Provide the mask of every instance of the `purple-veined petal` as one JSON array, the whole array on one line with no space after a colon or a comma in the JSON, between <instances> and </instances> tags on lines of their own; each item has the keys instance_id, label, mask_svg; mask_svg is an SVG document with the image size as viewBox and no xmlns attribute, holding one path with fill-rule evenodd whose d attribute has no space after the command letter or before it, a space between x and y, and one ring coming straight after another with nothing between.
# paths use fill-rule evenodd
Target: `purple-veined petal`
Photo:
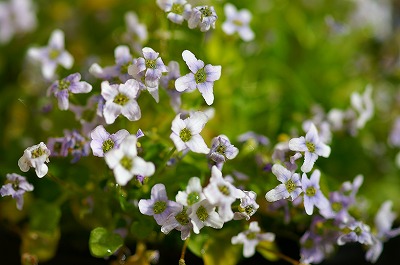
<instances>
[{"instance_id":1,"label":"purple-veined petal","mask_svg":"<svg viewBox=\"0 0 400 265\"><path fill-rule=\"evenodd\" d=\"M159 184L154 185L151 190L151 199L155 201L168 201L168 199L166 191L164 184L159 183Z\"/></svg>"},{"instance_id":2,"label":"purple-veined petal","mask_svg":"<svg viewBox=\"0 0 400 265\"><path fill-rule=\"evenodd\" d=\"M204 68L206 75L206 81L211 82L213 82L219 79L220 79L221 75L221 66L213 66L209 64L207 64Z\"/></svg>"},{"instance_id":3,"label":"purple-veined petal","mask_svg":"<svg viewBox=\"0 0 400 265\"><path fill-rule=\"evenodd\" d=\"M185 120L186 124L186 126L190 131L192 134L193 135L198 134L201 132L205 125L208 120L208 117L202 112L198 111L194 113L191 116Z\"/></svg>"},{"instance_id":4,"label":"purple-veined petal","mask_svg":"<svg viewBox=\"0 0 400 265\"><path fill-rule=\"evenodd\" d=\"M290 179L292 178L292 173L284 167L282 165L278 164L274 164L272 168L272 172L277 178L280 182L285 183Z\"/></svg>"},{"instance_id":5,"label":"purple-veined petal","mask_svg":"<svg viewBox=\"0 0 400 265\"><path fill-rule=\"evenodd\" d=\"M287 199L290 195L287 190L285 186L285 184L279 184L278 186L266 193L265 197L267 201L272 202L274 202L283 199Z\"/></svg>"},{"instance_id":6,"label":"purple-veined petal","mask_svg":"<svg viewBox=\"0 0 400 265\"><path fill-rule=\"evenodd\" d=\"M214 104L213 103L214 99L213 88L213 82L211 82L205 81L207 82L197 84L198 89L202 95L208 105Z\"/></svg>"},{"instance_id":7,"label":"purple-veined petal","mask_svg":"<svg viewBox=\"0 0 400 265\"><path fill-rule=\"evenodd\" d=\"M310 152L305 152L304 159L305 157L303 165L301 167L301 171L305 173L307 173L311 171L313 167L315 162L318 158L318 155Z\"/></svg>"},{"instance_id":8,"label":"purple-veined petal","mask_svg":"<svg viewBox=\"0 0 400 265\"><path fill-rule=\"evenodd\" d=\"M142 214L152 216L154 214L153 205L154 204L154 200L150 199L141 199L138 204L139 209Z\"/></svg>"},{"instance_id":9,"label":"purple-veined petal","mask_svg":"<svg viewBox=\"0 0 400 265\"><path fill-rule=\"evenodd\" d=\"M103 115L107 124L112 124L121 113L122 106L109 101L108 100L105 104L103 112Z\"/></svg>"},{"instance_id":10,"label":"purple-veined petal","mask_svg":"<svg viewBox=\"0 0 400 265\"><path fill-rule=\"evenodd\" d=\"M331 148L327 145L321 142L320 143L316 145L315 149L315 153L318 155L326 158L329 157L331 150Z\"/></svg>"},{"instance_id":11,"label":"purple-veined petal","mask_svg":"<svg viewBox=\"0 0 400 265\"><path fill-rule=\"evenodd\" d=\"M114 100L115 96L118 94L118 90L116 85L110 85L108 81L103 81L101 84L101 94L103 98L107 101Z\"/></svg>"},{"instance_id":12,"label":"purple-veined petal","mask_svg":"<svg viewBox=\"0 0 400 265\"><path fill-rule=\"evenodd\" d=\"M189 73L189 74L182 76L176 79L175 83L175 87L177 91L182 92L188 90L188 91L192 91L196 89L197 85L193 73Z\"/></svg>"},{"instance_id":13,"label":"purple-veined petal","mask_svg":"<svg viewBox=\"0 0 400 265\"><path fill-rule=\"evenodd\" d=\"M132 99L131 99L121 108L121 112L128 120L133 121L139 120L141 117L141 110L136 100Z\"/></svg>"}]
</instances>

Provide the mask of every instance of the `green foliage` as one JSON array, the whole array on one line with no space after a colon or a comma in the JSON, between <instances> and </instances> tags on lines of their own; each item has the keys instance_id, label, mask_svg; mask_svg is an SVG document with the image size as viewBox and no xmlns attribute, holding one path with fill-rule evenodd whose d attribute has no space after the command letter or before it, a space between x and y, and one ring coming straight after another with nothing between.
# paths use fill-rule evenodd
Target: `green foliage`
<instances>
[{"instance_id":1,"label":"green foliage","mask_svg":"<svg viewBox=\"0 0 400 265\"><path fill-rule=\"evenodd\" d=\"M91 231L89 241L89 248L92 255L100 258L107 257L111 255L120 248L123 244L123 240L121 236L110 231L103 227L97 227Z\"/></svg>"}]
</instances>

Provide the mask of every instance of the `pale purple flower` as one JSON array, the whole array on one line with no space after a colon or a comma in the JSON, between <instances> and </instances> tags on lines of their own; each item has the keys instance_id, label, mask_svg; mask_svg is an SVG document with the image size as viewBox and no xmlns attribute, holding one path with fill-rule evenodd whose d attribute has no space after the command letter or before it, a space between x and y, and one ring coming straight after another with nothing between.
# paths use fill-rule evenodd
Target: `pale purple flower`
<instances>
[{"instance_id":1,"label":"pale purple flower","mask_svg":"<svg viewBox=\"0 0 400 265\"><path fill-rule=\"evenodd\" d=\"M198 6L194 8L193 8L190 16L188 20L188 27L191 29L195 29L193 28L199 27L202 32L204 32L208 31L211 27L215 29L215 23L218 17L213 6Z\"/></svg>"},{"instance_id":2,"label":"pale purple flower","mask_svg":"<svg viewBox=\"0 0 400 265\"><path fill-rule=\"evenodd\" d=\"M44 177L47 173L48 172L48 168L46 164L44 164L49 162L50 151L47 147L42 141L38 145L34 145L25 149L23 156L18 160L18 165L21 171L26 172L28 171L30 167L34 168L37 175L40 178Z\"/></svg>"},{"instance_id":3,"label":"pale purple flower","mask_svg":"<svg viewBox=\"0 0 400 265\"><path fill-rule=\"evenodd\" d=\"M176 196L176 201L180 203L185 206L190 206L204 199L205 199L205 195L204 195L200 180L198 177L194 177L190 178L187 186L185 190L186 191L178 191L178 193Z\"/></svg>"},{"instance_id":4,"label":"pale purple flower","mask_svg":"<svg viewBox=\"0 0 400 265\"><path fill-rule=\"evenodd\" d=\"M153 216L156 221L158 225L164 225L165 222L170 215L170 214L174 212L178 212L182 211L182 205L168 199L166 191L164 184L157 184L152 187L151 192L151 199L141 199L138 204L139 209L142 214L146 215Z\"/></svg>"},{"instance_id":5,"label":"pale purple flower","mask_svg":"<svg viewBox=\"0 0 400 265\"><path fill-rule=\"evenodd\" d=\"M133 177L135 175L149 176L153 175L155 171L155 165L151 162L147 162L142 158L137 156L137 137L134 135L130 135L125 137L118 149L116 148L110 150L104 154L105 160L108 166L113 170L116 181L119 185L125 186Z\"/></svg>"},{"instance_id":6,"label":"pale purple flower","mask_svg":"<svg viewBox=\"0 0 400 265\"><path fill-rule=\"evenodd\" d=\"M48 46L40 48L30 48L28 51L28 56L42 64L42 73L46 80L53 79L57 66L60 65L67 69L71 68L74 62L72 55L64 49L64 32L56 28L52 33L49 40Z\"/></svg>"},{"instance_id":7,"label":"pale purple flower","mask_svg":"<svg viewBox=\"0 0 400 265\"><path fill-rule=\"evenodd\" d=\"M225 33L229 35L232 35L237 32L242 40L246 41L250 41L254 39L254 33L249 26L252 16L248 9L244 9L238 10L235 6L230 3L226 3L224 7L225 17L226 15L226 21L222 24L222 28Z\"/></svg>"},{"instance_id":8,"label":"pale purple flower","mask_svg":"<svg viewBox=\"0 0 400 265\"><path fill-rule=\"evenodd\" d=\"M274 147L272 157L271 155L272 161L273 163L277 163L279 162L283 164L289 171L294 172L296 171L298 167L295 161L300 158L301 158L301 154L293 151L289 149L289 145L287 140L283 142L277 143Z\"/></svg>"},{"instance_id":9,"label":"pale purple flower","mask_svg":"<svg viewBox=\"0 0 400 265\"><path fill-rule=\"evenodd\" d=\"M350 242L358 242L362 244L368 245L372 245L373 244L369 226L359 221L351 220L348 224L344 224L339 227L343 229L343 234L339 236L337 240L337 244L340 246Z\"/></svg>"},{"instance_id":10,"label":"pale purple flower","mask_svg":"<svg viewBox=\"0 0 400 265\"><path fill-rule=\"evenodd\" d=\"M188 20L190 16L192 11L190 3L189 5L186 0L157 0L157 5L163 10L168 13L167 18L171 21L178 24L182 24L183 20Z\"/></svg>"},{"instance_id":11,"label":"pale purple flower","mask_svg":"<svg viewBox=\"0 0 400 265\"><path fill-rule=\"evenodd\" d=\"M146 25L142 23L139 23L138 17L137 16L135 12L131 11L125 13L124 17L126 26L126 31L123 35L123 37L124 41L130 43L133 48L138 52L142 49L142 44L146 42L148 38L148 34Z\"/></svg>"},{"instance_id":12,"label":"pale purple flower","mask_svg":"<svg viewBox=\"0 0 400 265\"><path fill-rule=\"evenodd\" d=\"M205 65L203 61L197 59L193 53L188 50L184 50L182 54L183 59L186 63L188 67L192 72L190 73L178 78L175 83L176 90L180 92L185 91L191 92L197 88L200 92L208 105L212 104L214 100L213 87L215 81L220 79L221 73L221 66L214 66L210 64Z\"/></svg>"},{"instance_id":13,"label":"pale purple flower","mask_svg":"<svg viewBox=\"0 0 400 265\"><path fill-rule=\"evenodd\" d=\"M221 218L219 214L215 211L215 206L214 206L206 199L203 200L192 205L192 211L188 218L190 218L193 225L193 229L194 233L198 234L200 233L200 229L204 227L204 226L208 226L217 229L221 229L223 226L224 222Z\"/></svg>"},{"instance_id":14,"label":"pale purple flower","mask_svg":"<svg viewBox=\"0 0 400 265\"><path fill-rule=\"evenodd\" d=\"M218 212L222 220L225 222L229 221L233 219L234 214L231 208L232 203L237 199L245 197L245 193L241 190L237 188L227 181L222 177L222 172L215 166L213 166L211 172L211 176L209 184L205 187L203 191L206 198L211 204L218 207Z\"/></svg>"},{"instance_id":15,"label":"pale purple flower","mask_svg":"<svg viewBox=\"0 0 400 265\"><path fill-rule=\"evenodd\" d=\"M303 197L305 210L308 215L312 215L314 206L318 207L319 209L323 209L329 207L329 202L325 197L321 191L320 188L319 183L321 172L317 169L315 170L314 170L310 177L310 179L308 179L306 174L304 173L303 172L301 183L302 181L302 188L304 196Z\"/></svg>"},{"instance_id":16,"label":"pale purple flower","mask_svg":"<svg viewBox=\"0 0 400 265\"><path fill-rule=\"evenodd\" d=\"M93 156L103 157L105 153L109 151L114 148L119 148L119 147L121 143L129 134L128 130L122 129L113 134L108 133L103 126L104 125L98 125L91 133L91 137L92 139L90 143L90 146L93 152Z\"/></svg>"},{"instance_id":17,"label":"pale purple flower","mask_svg":"<svg viewBox=\"0 0 400 265\"><path fill-rule=\"evenodd\" d=\"M74 157L73 158L70 163L75 163L80 160L81 157L85 157L89 155L90 153L90 146L89 142L87 138L83 136L75 130L71 131L65 130L64 135L64 137L66 140L65 144L62 147L61 153L65 155L66 157L69 153L70 154Z\"/></svg>"},{"instance_id":18,"label":"pale purple flower","mask_svg":"<svg viewBox=\"0 0 400 265\"><path fill-rule=\"evenodd\" d=\"M171 230L176 229L176 230L181 231L181 240L185 240L189 237L191 232L193 228L193 225L189 217L192 211L192 209L182 205L180 205L180 209L177 211L171 213L167 218L163 224L161 228L161 230L164 234L168 234Z\"/></svg>"},{"instance_id":19,"label":"pale purple flower","mask_svg":"<svg viewBox=\"0 0 400 265\"><path fill-rule=\"evenodd\" d=\"M218 163L222 163L226 161L226 158L230 160L236 157L239 152L238 148L231 144L228 137L224 135L220 135L218 136L213 138L212 141L209 156L212 160Z\"/></svg>"},{"instance_id":20,"label":"pale purple flower","mask_svg":"<svg viewBox=\"0 0 400 265\"><path fill-rule=\"evenodd\" d=\"M67 144L68 139L67 139L64 137L49 137L46 144L50 152L50 157L66 157L68 154L64 152L65 148L64 146Z\"/></svg>"},{"instance_id":21,"label":"pale purple flower","mask_svg":"<svg viewBox=\"0 0 400 265\"><path fill-rule=\"evenodd\" d=\"M330 244L326 244L322 236L311 232L312 231L308 231L301 237L300 242L301 246L300 251L300 262L307 264L317 264L321 262L325 259L327 255L333 251L333 246Z\"/></svg>"},{"instance_id":22,"label":"pale purple flower","mask_svg":"<svg viewBox=\"0 0 400 265\"><path fill-rule=\"evenodd\" d=\"M233 244L243 244L243 256L247 258L253 256L255 253L256 246L262 241L266 241L273 242L275 239L275 234L271 233L262 233L257 221L252 221L254 222L250 222L249 228L245 231L240 233L236 236L232 237L231 242Z\"/></svg>"},{"instance_id":23,"label":"pale purple flower","mask_svg":"<svg viewBox=\"0 0 400 265\"><path fill-rule=\"evenodd\" d=\"M133 79L130 79L123 84L116 85L110 85L108 81L103 81L101 84L101 94L105 100L105 104L103 112L104 117L107 124L112 124L120 114L121 114L131 121L135 121L141 119L141 111L136 99L138 95L139 91L139 85L137 81Z\"/></svg>"},{"instance_id":24,"label":"pale purple flower","mask_svg":"<svg viewBox=\"0 0 400 265\"><path fill-rule=\"evenodd\" d=\"M92 90L92 86L88 83L84 81L80 81L81 77L80 73L75 73L70 75L63 79L55 81L49 88L47 92L47 96L50 96L52 94L56 97L58 101L58 105L60 110L68 110L69 106L69 98L70 94L88 93Z\"/></svg>"},{"instance_id":25,"label":"pale purple flower","mask_svg":"<svg viewBox=\"0 0 400 265\"><path fill-rule=\"evenodd\" d=\"M253 191L243 191L245 195L244 197L240 198L239 212L235 212L234 215L234 220L238 220L245 219L248 221L252 215L254 215L257 210L259 206L256 201L257 194Z\"/></svg>"},{"instance_id":26,"label":"pale purple flower","mask_svg":"<svg viewBox=\"0 0 400 265\"><path fill-rule=\"evenodd\" d=\"M168 71L162 60L159 56L159 53L155 52L152 48L146 47L142 49L143 57L138 58L133 65L129 66L128 73L134 77L143 72L144 72L145 82L144 82L147 87L154 88L158 88L160 77L161 79L162 74L168 72ZM151 94L157 103L159 100L158 89L152 92Z\"/></svg>"},{"instance_id":27,"label":"pale purple flower","mask_svg":"<svg viewBox=\"0 0 400 265\"><path fill-rule=\"evenodd\" d=\"M251 141L255 146L253 147L257 147L259 145L266 146L270 143L269 139L265 136L260 134L258 134L252 131L248 131L248 132L242 134L237 137L237 140L240 142L246 142Z\"/></svg>"},{"instance_id":28,"label":"pale purple flower","mask_svg":"<svg viewBox=\"0 0 400 265\"><path fill-rule=\"evenodd\" d=\"M210 151L200 134L205 125L209 118L201 111L197 111L192 114L187 118L183 120L181 118L181 114L178 114L173 121L171 128L172 132L170 136L176 147L178 151L183 151L189 149L194 152L207 154Z\"/></svg>"},{"instance_id":29,"label":"pale purple flower","mask_svg":"<svg viewBox=\"0 0 400 265\"><path fill-rule=\"evenodd\" d=\"M168 68L168 74L161 77L160 82L161 85L165 90L170 97L170 104L175 112L178 113L180 109L181 105L181 92L177 91L175 87L175 81L181 76L179 68L179 63L175 61L170 61L167 68Z\"/></svg>"},{"instance_id":30,"label":"pale purple flower","mask_svg":"<svg viewBox=\"0 0 400 265\"><path fill-rule=\"evenodd\" d=\"M318 156L329 157L331 151L330 147L321 141L319 137L318 132L314 124L311 124L309 129L305 137L302 136L298 138L294 138L289 141L289 148L293 151L304 152L304 162L301 169L305 174L311 171L315 162L318 158Z\"/></svg>"},{"instance_id":31,"label":"pale purple flower","mask_svg":"<svg viewBox=\"0 0 400 265\"><path fill-rule=\"evenodd\" d=\"M266 193L265 197L267 201L272 202L291 197L292 202L298 197L302 191L301 187L300 176L298 173L293 173L281 165L279 164L274 164L272 168L272 172L282 184L280 184L275 188L271 190Z\"/></svg>"},{"instance_id":32,"label":"pale purple flower","mask_svg":"<svg viewBox=\"0 0 400 265\"><path fill-rule=\"evenodd\" d=\"M23 196L25 192L31 191L35 188L34 187L33 185L27 182L26 178L20 175L14 173L12 174L8 174L6 175L7 181L7 183L2 186L0 190L0 193L2 197L7 196L12 196L12 198L16 200L17 209L22 210L24 202L24 200Z\"/></svg>"}]
</instances>

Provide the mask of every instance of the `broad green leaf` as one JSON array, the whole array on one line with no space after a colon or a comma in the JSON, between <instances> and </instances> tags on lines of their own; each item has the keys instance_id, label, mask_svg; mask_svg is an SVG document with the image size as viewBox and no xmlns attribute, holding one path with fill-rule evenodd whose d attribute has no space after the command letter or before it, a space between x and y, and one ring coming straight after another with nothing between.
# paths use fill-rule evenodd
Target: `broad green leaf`
<instances>
[{"instance_id":1,"label":"broad green leaf","mask_svg":"<svg viewBox=\"0 0 400 265\"><path fill-rule=\"evenodd\" d=\"M120 248L123 244L123 240L121 236L117 234L113 233L102 227L97 227L91 231L89 241L89 247L91 254L95 257L106 257L111 255Z\"/></svg>"}]
</instances>

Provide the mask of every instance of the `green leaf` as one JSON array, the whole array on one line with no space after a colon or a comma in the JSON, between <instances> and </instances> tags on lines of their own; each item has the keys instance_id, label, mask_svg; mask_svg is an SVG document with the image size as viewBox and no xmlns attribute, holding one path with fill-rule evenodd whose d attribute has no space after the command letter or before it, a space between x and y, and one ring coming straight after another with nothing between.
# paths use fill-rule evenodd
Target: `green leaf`
<instances>
[{"instance_id":1,"label":"green leaf","mask_svg":"<svg viewBox=\"0 0 400 265\"><path fill-rule=\"evenodd\" d=\"M231 237L213 237L208 240L204 246L203 259L205 265L217 265L221 264L228 265L236 265L241 256L242 250L242 246L238 245L234 245L230 242Z\"/></svg>"},{"instance_id":2,"label":"green leaf","mask_svg":"<svg viewBox=\"0 0 400 265\"><path fill-rule=\"evenodd\" d=\"M113 233L102 227L97 227L91 231L89 241L89 247L91 254L95 257L100 257L98 258L106 257L111 255L120 248L123 244L123 240L121 236L117 234Z\"/></svg>"},{"instance_id":3,"label":"green leaf","mask_svg":"<svg viewBox=\"0 0 400 265\"><path fill-rule=\"evenodd\" d=\"M193 234L190 238L190 239L188 243L188 249L194 254L199 257L202 257L202 251L205 244L208 238L208 234L202 233L197 235Z\"/></svg>"}]
</instances>

